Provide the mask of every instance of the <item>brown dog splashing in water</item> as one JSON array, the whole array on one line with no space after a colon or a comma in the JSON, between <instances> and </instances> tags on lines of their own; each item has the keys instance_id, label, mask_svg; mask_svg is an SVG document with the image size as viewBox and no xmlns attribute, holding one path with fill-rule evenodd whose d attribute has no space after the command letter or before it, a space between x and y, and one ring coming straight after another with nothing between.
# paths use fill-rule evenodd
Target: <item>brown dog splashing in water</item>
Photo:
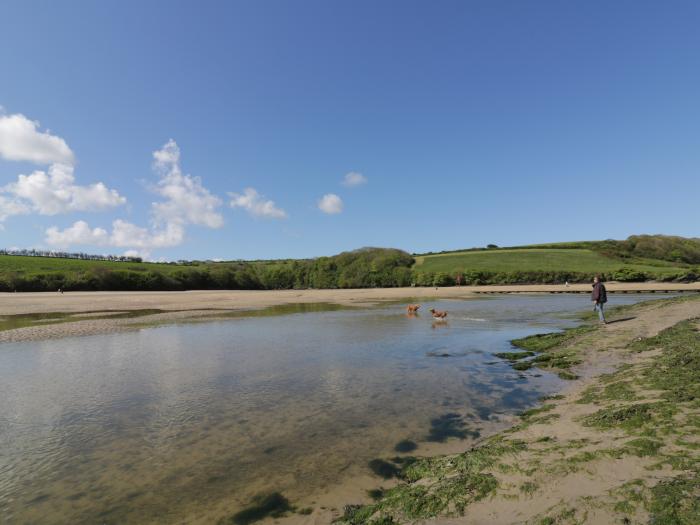
<instances>
[{"instance_id":1,"label":"brown dog splashing in water","mask_svg":"<svg viewBox=\"0 0 700 525\"><path fill-rule=\"evenodd\" d=\"M430 309L430 311L434 319L439 320L446 320L448 313L447 311L442 311L434 309Z\"/></svg>"},{"instance_id":2,"label":"brown dog splashing in water","mask_svg":"<svg viewBox=\"0 0 700 525\"><path fill-rule=\"evenodd\" d=\"M412 315L417 314L417 313L421 306L420 304L409 304L406 308L407 314Z\"/></svg>"}]
</instances>

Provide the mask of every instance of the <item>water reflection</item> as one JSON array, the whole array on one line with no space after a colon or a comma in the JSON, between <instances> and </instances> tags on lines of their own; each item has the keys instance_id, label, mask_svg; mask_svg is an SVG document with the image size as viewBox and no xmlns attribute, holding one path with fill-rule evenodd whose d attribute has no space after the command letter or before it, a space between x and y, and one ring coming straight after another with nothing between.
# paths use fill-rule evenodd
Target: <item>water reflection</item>
<instances>
[{"instance_id":1,"label":"water reflection","mask_svg":"<svg viewBox=\"0 0 700 525\"><path fill-rule=\"evenodd\" d=\"M571 321L560 316L588 306L577 296L508 296L467 301L434 301L430 306L450 312L449 322L434 324L430 316L405 316L404 304L368 309L286 307L270 312L213 323L168 326L121 334L3 345L0 353L0 514L7 523L78 523L209 522L238 511L258 493L278 490L292 501L341 479L367 471L375 458L395 456L399 447L418 455L425 443L474 439L502 415L518 412L559 387L560 379L538 372L519 373L492 354L509 349L509 340L549 328L570 326ZM612 297L616 304L640 301L644 296Z\"/></svg>"}]
</instances>

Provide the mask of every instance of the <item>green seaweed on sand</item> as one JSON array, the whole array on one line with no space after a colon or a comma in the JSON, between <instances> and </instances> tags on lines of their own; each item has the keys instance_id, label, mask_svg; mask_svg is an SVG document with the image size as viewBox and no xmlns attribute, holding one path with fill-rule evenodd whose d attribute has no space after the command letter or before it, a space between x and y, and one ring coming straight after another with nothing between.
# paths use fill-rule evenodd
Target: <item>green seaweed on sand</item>
<instances>
[{"instance_id":1,"label":"green seaweed on sand","mask_svg":"<svg viewBox=\"0 0 700 525\"><path fill-rule=\"evenodd\" d=\"M532 418L533 416L541 414L550 411L555 408L556 405L552 404L547 404L542 406L526 410L519 414L521 418L526 419Z\"/></svg>"},{"instance_id":2,"label":"green seaweed on sand","mask_svg":"<svg viewBox=\"0 0 700 525\"><path fill-rule=\"evenodd\" d=\"M605 407L590 415L583 418L582 422L586 426L590 426L603 429L620 428L624 430L631 431L640 428L649 423L656 407L653 403L639 403L626 406L617 406Z\"/></svg>"},{"instance_id":3,"label":"green seaweed on sand","mask_svg":"<svg viewBox=\"0 0 700 525\"><path fill-rule=\"evenodd\" d=\"M518 361L525 358L535 356L537 353L530 351L520 351L516 352L500 352L492 354L496 357L510 361Z\"/></svg>"},{"instance_id":4,"label":"green seaweed on sand","mask_svg":"<svg viewBox=\"0 0 700 525\"><path fill-rule=\"evenodd\" d=\"M659 441L646 438L638 438L626 442L624 447L627 452L631 454L639 457L652 456L656 456L663 445L663 443Z\"/></svg>"},{"instance_id":5,"label":"green seaweed on sand","mask_svg":"<svg viewBox=\"0 0 700 525\"><path fill-rule=\"evenodd\" d=\"M540 353L547 351L553 348L558 347L572 340L595 330L596 326L586 325L567 329L560 332L537 334L512 340L511 343L515 346L524 350Z\"/></svg>"},{"instance_id":6,"label":"green seaweed on sand","mask_svg":"<svg viewBox=\"0 0 700 525\"><path fill-rule=\"evenodd\" d=\"M531 481L526 481L520 485L520 491L525 494L527 495L531 495L532 494L537 490L538 486L537 484Z\"/></svg>"},{"instance_id":7,"label":"green seaweed on sand","mask_svg":"<svg viewBox=\"0 0 700 525\"><path fill-rule=\"evenodd\" d=\"M649 504L649 511L651 515L650 523L657 525L688 525L700 523L700 475L697 471L692 474L681 475L671 479L664 480L651 488L651 500Z\"/></svg>"},{"instance_id":8,"label":"green seaweed on sand","mask_svg":"<svg viewBox=\"0 0 700 525\"><path fill-rule=\"evenodd\" d=\"M389 519L400 522L406 519L410 520L431 517L444 514L461 514L467 505L484 498L493 493L499 485L497 479L487 470L496 466L502 456L524 450L525 442L497 437L489 440L482 445L460 454L416 459L403 467L400 477L405 481L399 485L384 491L378 501L362 506L355 506L341 518L341 522L349 524L370 523L382 523L374 520L384 520Z\"/></svg>"},{"instance_id":9,"label":"green seaweed on sand","mask_svg":"<svg viewBox=\"0 0 700 525\"><path fill-rule=\"evenodd\" d=\"M585 325L574 328L569 328L559 332L537 334L513 340L510 343L520 351L494 353L494 356L509 361L513 369L520 371L525 371L535 367L556 371L561 379L573 380L579 377L567 370L582 362L576 349L569 344L596 330L595 326Z\"/></svg>"},{"instance_id":10,"label":"green seaweed on sand","mask_svg":"<svg viewBox=\"0 0 700 525\"><path fill-rule=\"evenodd\" d=\"M579 378L579 376L571 372L566 370L561 370L563 371L559 371L557 375L560 379L567 380L575 380Z\"/></svg>"},{"instance_id":11,"label":"green seaweed on sand","mask_svg":"<svg viewBox=\"0 0 700 525\"><path fill-rule=\"evenodd\" d=\"M608 401L633 401L637 400L637 396L630 382L622 380L608 383L603 386L596 384L589 387L583 392L577 402L581 404L587 404L591 403L598 404Z\"/></svg>"}]
</instances>

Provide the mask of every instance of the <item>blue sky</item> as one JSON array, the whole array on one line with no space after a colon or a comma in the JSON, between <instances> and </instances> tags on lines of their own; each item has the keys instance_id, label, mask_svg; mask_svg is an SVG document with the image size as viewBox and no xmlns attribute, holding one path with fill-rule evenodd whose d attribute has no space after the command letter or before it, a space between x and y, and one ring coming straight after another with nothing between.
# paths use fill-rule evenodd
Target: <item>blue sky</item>
<instances>
[{"instance_id":1,"label":"blue sky","mask_svg":"<svg viewBox=\"0 0 700 525\"><path fill-rule=\"evenodd\" d=\"M139 252L155 259L312 257L365 246L390 246L418 252L495 244L504 245L587 239L620 238L641 232L697 236L700 213L700 5L696 2L335 1L185 2L4 1L0 7L0 210L2 247L64 248L99 253ZM343 185L348 172L354 179L359 184Z\"/></svg>"}]
</instances>

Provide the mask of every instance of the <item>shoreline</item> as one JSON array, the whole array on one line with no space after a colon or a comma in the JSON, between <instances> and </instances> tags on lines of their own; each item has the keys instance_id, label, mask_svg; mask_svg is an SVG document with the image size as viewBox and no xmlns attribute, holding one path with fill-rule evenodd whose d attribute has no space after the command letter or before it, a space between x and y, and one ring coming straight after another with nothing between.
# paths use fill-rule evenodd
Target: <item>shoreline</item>
<instances>
[{"instance_id":1,"label":"shoreline","mask_svg":"<svg viewBox=\"0 0 700 525\"><path fill-rule=\"evenodd\" d=\"M572 337L550 350L557 352L572 350L583 359L574 367L580 378L545 400L537 407L522 413L518 422L458 454L419 457L414 464L402 469L401 482L373 503L366 501L347 506L339 522L352 525L359 523L378 524L406 523L460 525L498 524L649 523L652 518L664 523L695 523L700 516L697 495L700 491L700 439L697 435L700 407L693 397L700 361L696 355L685 375L686 385L676 386L676 370L668 367L664 384L663 364L675 359L669 352L684 352L683 344L673 344L673 337L691 337L689 355L700 350L700 297L688 297L666 303L651 301L619 309L617 316L623 319ZM315 524L325 522L292 514L283 523ZM671 517L678 521L662 521Z\"/></svg>"},{"instance_id":2,"label":"shoreline","mask_svg":"<svg viewBox=\"0 0 700 525\"><path fill-rule=\"evenodd\" d=\"M590 285L586 284L552 285L476 286L430 288L421 287L366 289L278 290L226 290L171 292L67 292L63 294L43 292L27 293L0 293L0 320L21 321L17 317L34 315L48 317L36 323L0 328L0 343L46 340L65 337L105 334L171 322L215 320L247 311L294 305L332 305L344 307L368 307L391 301L428 302L432 300L466 299L479 297L485 294L548 294L561 293L584 294L590 292ZM605 283L609 293L700 293L700 283L611 283ZM56 320L45 314L56 314Z\"/></svg>"}]
</instances>

